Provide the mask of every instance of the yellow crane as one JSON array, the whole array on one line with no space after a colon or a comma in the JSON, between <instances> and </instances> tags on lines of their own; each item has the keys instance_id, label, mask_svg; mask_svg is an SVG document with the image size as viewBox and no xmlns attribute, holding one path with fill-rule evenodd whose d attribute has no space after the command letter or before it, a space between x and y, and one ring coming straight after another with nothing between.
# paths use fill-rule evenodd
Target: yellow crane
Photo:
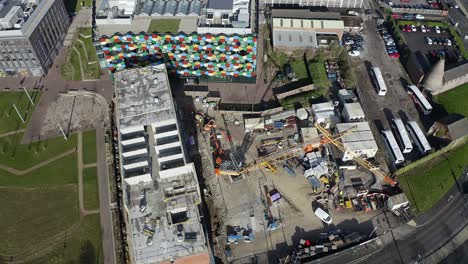
<instances>
[{"instance_id":1,"label":"yellow crane","mask_svg":"<svg viewBox=\"0 0 468 264\"><path fill-rule=\"evenodd\" d=\"M384 181L393 186L396 186L398 183L394 180L387 174L378 167L374 165L365 159L356 154L352 151L347 150L343 143L337 140L337 138L332 136L330 132L319 124L315 123L315 127L321 132L324 137L320 144L326 144L331 143L344 153L349 152L353 156L353 160L363 167L367 169L375 175L382 178ZM353 131L355 128L353 126Z\"/></svg>"},{"instance_id":2,"label":"yellow crane","mask_svg":"<svg viewBox=\"0 0 468 264\"><path fill-rule=\"evenodd\" d=\"M215 170L215 175L231 175L236 176L245 173L253 171L259 168L267 168L271 171L275 173L276 169L273 164L286 160L290 159L294 157L314 150L315 148L309 145L304 147L300 146L296 146L285 149L278 151L272 153L267 156L257 159L255 163L246 166L239 171ZM338 142L337 140L342 137L350 133L358 127L354 126L344 131L338 135L334 136L328 135L333 139ZM321 140L321 144L325 144L329 142L323 143Z\"/></svg>"}]
</instances>

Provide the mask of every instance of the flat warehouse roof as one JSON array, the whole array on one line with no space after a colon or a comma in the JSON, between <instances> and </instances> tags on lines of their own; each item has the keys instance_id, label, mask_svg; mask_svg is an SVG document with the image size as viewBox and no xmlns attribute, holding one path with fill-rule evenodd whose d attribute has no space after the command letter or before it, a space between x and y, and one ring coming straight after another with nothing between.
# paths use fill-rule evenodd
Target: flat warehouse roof
<instances>
[{"instance_id":1,"label":"flat warehouse roof","mask_svg":"<svg viewBox=\"0 0 468 264\"><path fill-rule=\"evenodd\" d=\"M336 20L340 20L341 18L340 14L335 12L312 12L307 9L272 9L272 15L270 15L274 18L286 18L307 19L317 19Z\"/></svg>"}]
</instances>

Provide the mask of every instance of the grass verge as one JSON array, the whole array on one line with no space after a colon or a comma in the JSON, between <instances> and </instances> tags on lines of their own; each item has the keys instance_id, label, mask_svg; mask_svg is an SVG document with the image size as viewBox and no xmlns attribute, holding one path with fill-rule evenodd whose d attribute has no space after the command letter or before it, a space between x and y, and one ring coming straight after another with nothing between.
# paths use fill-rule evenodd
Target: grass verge
<instances>
[{"instance_id":1,"label":"grass verge","mask_svg":"<svg viewBox=\"0 0 468 264\"><path fill-rule=\"evenodd\" d=\"M463 146L440 155L405 173L398 178L401 186L411 203L415 206L417 213L421 213L432 207L455 183L455 179L461 176L464 168L468 162L468 144L464 144Z\"/></svg>"},{"instance_id":2,"label":"grass verge","mask_svg":"<svg viewBox=\"0 0 468 264\"><path fill-rule=\"evenodd\" d=\"M435 101L443 106L445 110L449 113L456 113L461 114L468 117L468 105L466 102L466 98L468 98L468 84L464 84L453 89L436 96Z\"/></svg>"},{"instance_id":3,"label":"grass verge","mask_svg":"<svg viewBox=\"0 0 468 264\"><path fill-rule=\"evenodd\" d=\"M67 237L55 245L52 251L40 258L37 258L26 264L37 264L35 263L50 264L73 263L99 264L103 263L103 259L101 238L100 218L99 214L93 214L85 217L79 229L74 233L67 235Z\"/></svg>"},{"instance_id":4,"label":"grass verge","mask_svg":"<svg viewBox=\"0 0 468 264\"><path fill-rule=\"evenodd\" d=\"M95 167L90 167L92 168L87 168L83 170L83 183L84 201L84 205L85 209L89 210L98 209L99 207L98 185L97 174L97 168Z\"/></svg>"},{"instance_id":5,"label":"grass verge","mask_svg":"<svg viewBox=\"0 0 468 264\"><path fill-rule=\"evenodd\" d=\"M91 7L92 7L92 0L64 0L65 5L67 12L72 13L77 12L81 10L82 6Z\"/></svg>"},{"instance_id":6,"label":"grass verge","mask_svg":"<svg viewBox=\"0 0 468 264\"><path fill-rule=\"evenodd\" d=\"M61 137L59 137L29 144L21 144L21 140L23 136L23 133L19 133L14 135L0 138L0 164L14 168L18 170L22 170L27 169L39 163L47 160L72 149L76 148L77 144L77 135L73 135L69 136L68 140L65 140Z\"/></svg>"},{"instance_id":7,"label":"grass verge","mask_svg":"<svg viewBox=\"0 0 468 264\"><path fill-rule=\"evenodd\" d=\"M176 33L179 31L180 19L152 19L148 29L148 32L163 32Z\"/></svg>"},{"instance_id":8,"label":"grass verge","mask_svg":"<svg viewBox=\"0 0 468 264\"><path fill-rule=\"evenodd\" d=\"M30 102L27 96L23 90L19 92L0 92L0 134L3 133L17 130L26 127L31 117L34 110L34 106ZM36 105L39 103L41 96L41 92L35 92L27 91L33 100ZM13 108L13 104L15 104L23 118L26 122L23 124L17 113Z\"/></svg>"},{"instance_id":9,"label":"grass verge","mask_svg":"<svg viewBox=\"0 0 468 264\"><path fill-rule=\"evenodd\" d=\"M52 187L67 184L77 184L77 155L74 153L31 172L23 175L14 175L0 169L0 186L33 188Z\"/></svg>"},{"instance_id":10,"label":"grass verge","mask_svg":"<svg viewBox=\"0 0 468 264\"><path fill-rule=\"evenodd\" d=\"M77 197L77 186L75 184L51 188L35 188L31 189L17 188L1 188L0 195L0 202L2 205L0 227L0 254L5 255L12 255L21 254L24 249L33 248L54 235L66 230L79 221Z\"/></svg>"},{"instance_id":11,"label":"grass verge","mask_svg":"<svg viewBox=\"0 0 468 264\"><path fill-rule=\"evenodd\" d=\"M83 162L86 164L91 163L95 163L97 160L96 132L95 130L91 130L83 133Z\"/></svg>"}]
</instances>

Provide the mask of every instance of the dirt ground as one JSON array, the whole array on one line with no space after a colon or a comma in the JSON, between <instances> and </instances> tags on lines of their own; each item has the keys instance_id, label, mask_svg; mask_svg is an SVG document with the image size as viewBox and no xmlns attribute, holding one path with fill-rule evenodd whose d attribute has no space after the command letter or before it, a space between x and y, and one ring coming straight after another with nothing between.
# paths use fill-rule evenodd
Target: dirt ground
<instances>
[{"instance_id":1,"label":"dirt ground","mask_svg":"<svg viewBox=\"0 0 468 264\"><path fill-rule=\"evenodd\" d=\"M294 177L290 176L279 167L275 173L260 169L247 173L242 180L231 181L227 175L214 176L211 154L210 137L209 132L203 132L198 135L198 144L202 159L204 173L203 177L211 196L206 198L212 221L212 225L215 255L225 262L245 259L249 256L264 256L269 263L277 263L279 258L286 256L293 246L297 246L300 239L316 239L321 232L338 228L344 231L353 232L358 232L365 235L370 235L374 229L376 234L381 233L387 228L385 217L380 210L368 212L356 212L351 209L334 210L330 208L329 213L334 221L329 225L324 223L313 214L312 202L316 200L316 196L307 180L302 174L298 174ZM228 259L224 253L227 243L227 226L239 226L252 229L254 237L253 242L241 241L229 244L233 255ZM240 145L245 133L241 114L225 114L227 124L235 146ZM280 220L281 224L276 230L268 231L268 222L264 214L268 211L266 192L275 189L283 196L278 202L274 202L270 208L271 215ZM218 130L226 129L220 113L207 109L203 110L216 119ZM247 154L247 164L255 159L255 146L259 144L262 136L255 140ZM230 145L224 136L220 139L223 149L229 149ZM238 120L241 125L235 125L233 120Z\"/></svg>"},{"instance_id":2,"label":"dirt ground","mask_svg":"<svg viewBox=\"0 0 468 264\"><path fill-rule=\"evenodd\" d=\"M61 135L60 126L63 131L67 135L73 132L94 128L96 124L103 123L107 118L107 105L104 99L99 100L98 96L91 93L84 93L65 94L59 94L56 100L49 104L45 112L44 120L39 134L43 138L48 137L59 136Z\"/></svg>"}]
</instances>

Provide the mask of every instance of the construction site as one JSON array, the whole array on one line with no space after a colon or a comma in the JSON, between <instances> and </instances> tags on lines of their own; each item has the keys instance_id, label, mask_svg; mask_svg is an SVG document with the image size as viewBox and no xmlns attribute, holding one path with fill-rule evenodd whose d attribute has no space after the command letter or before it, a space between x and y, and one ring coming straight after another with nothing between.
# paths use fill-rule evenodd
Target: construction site
<instances>
[{"instance_id":1,"label":"construction site","mask_svg":"<svg viewBox=\"0 0 468 264\"><path fill-rule=\"evenodd\" d=\"M205 186L203 192L211 220L211 234L215 255L225 263L248 263L254 259L259 262L288 263L294 258L316 258L366 240L382 231L374 228L384 210L394 212L393 216L407 217L407 200L397 187L397 183L386 170L386 165L377 164L375 157L378 148L367 122L349 116L357 111L341 110L330 102L313 105L308 109L302 108L295 110L272 109L262 112L239 112L218 110L216 98L191 94L196 109L194 116L198 131L197 143L193 137L191 144L197 144L201 155ZM320 241L334 234L326 247L308 247L305 251L301 245L307 241ZM399 198L388 209L388 197Z\"/></svg>"}]
</instances>

